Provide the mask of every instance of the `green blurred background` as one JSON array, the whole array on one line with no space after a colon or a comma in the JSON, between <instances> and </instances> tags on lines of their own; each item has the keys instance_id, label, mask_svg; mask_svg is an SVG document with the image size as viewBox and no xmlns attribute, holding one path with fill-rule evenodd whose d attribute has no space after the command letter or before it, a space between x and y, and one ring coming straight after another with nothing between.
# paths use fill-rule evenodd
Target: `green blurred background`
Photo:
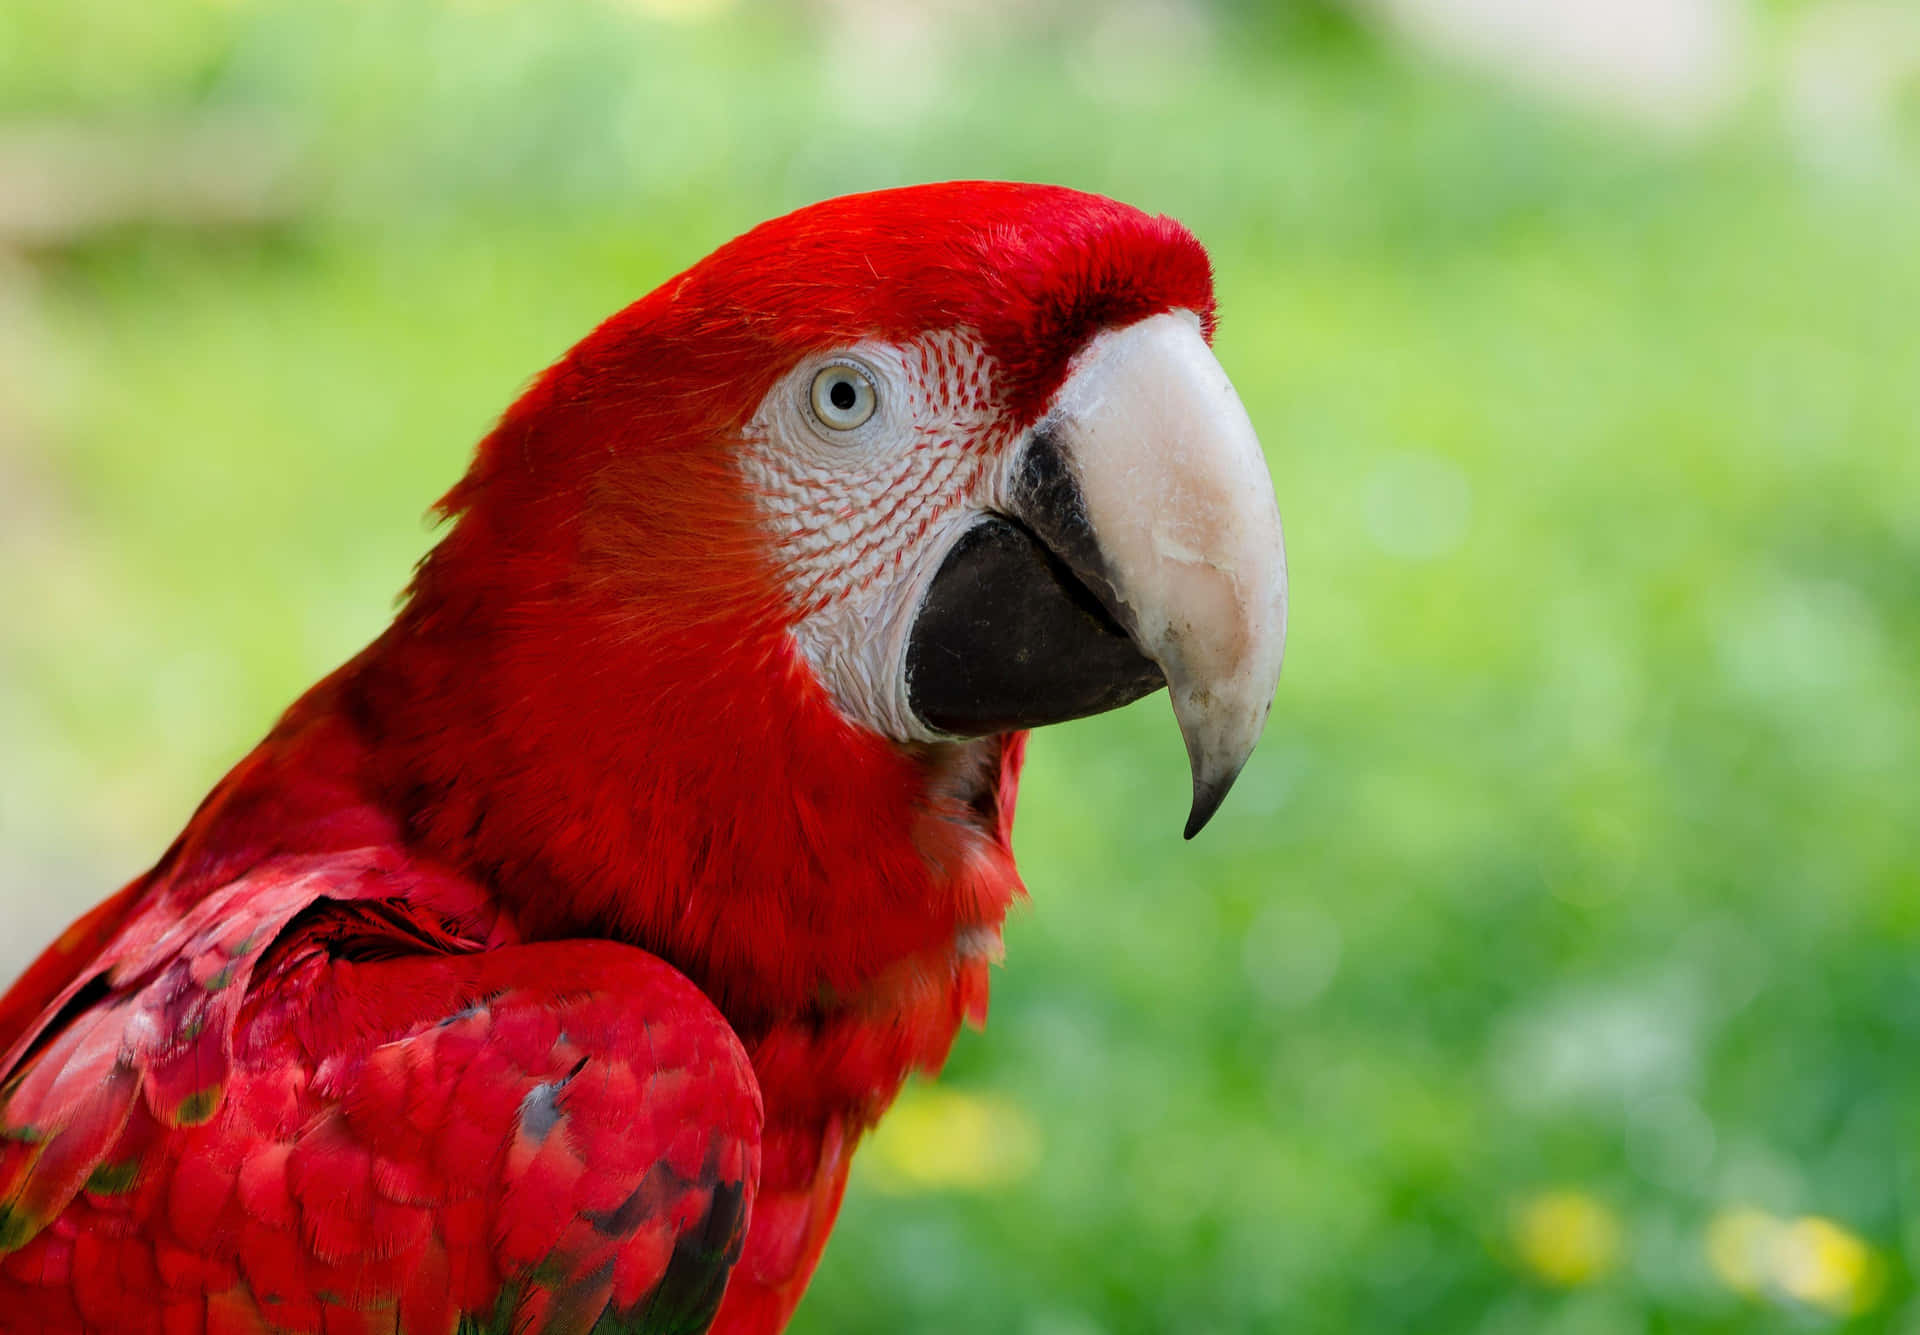
<instances>
[{"instance_id":1,"label":"green blurred background","mask_svg":"<svg viewBox=\"0 0 1920 1335\"><path fill-rule=\"evenodd\" d=\"M941 1084L913 1091L858 1167L841 1226L794 1329L805 1332L1654 1331L1920 1330L1920 702L1920 10L1859 0L1373 0L1365 4L820 3L170 0L6 0L0 34L0 975L160 852L203 793L301 687L373 636L430 534L421 516L519 386L601 318L759 219L843 191L961 175L1046 179L1106 193L1189 222L1217 259L1221 352L1267 444L1289 533L1295 605L1290 660L1267 740L1215 825L1183 845L1185 765L1163 698L1035 739L1017 839L1033 899L1012 921L988 1034L964 1037Z\"/></svg>"}]
</instances>

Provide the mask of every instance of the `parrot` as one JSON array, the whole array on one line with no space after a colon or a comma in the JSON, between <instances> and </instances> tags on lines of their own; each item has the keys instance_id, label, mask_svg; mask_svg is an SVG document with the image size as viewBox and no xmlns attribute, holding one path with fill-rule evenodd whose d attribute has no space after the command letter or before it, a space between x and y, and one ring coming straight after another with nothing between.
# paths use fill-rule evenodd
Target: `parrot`
<instances>
[{"instance_id":1,"label":"parrot","mask_svg":"<svg viewBox=\"0 0 1920 1335\"><path fill-rule=\"evenodd\" d=\"M982 1026L1008 909L1024 894L1010 838L1028 732L1167 691L1190 765L1189 839L1210 820L1260 739L1277 691L1286 628L1286 560L1272 476L1246 409L1213 352L1215 279L1206 249L1179 221L1066 187L977 180L908 186L820 201L747 231L600 324L510 404L437 508L443 527L382 634L300 697L206 797L153 868L74 922L0 998L0 1331L465 1335L499 1332L764 1335L789 1322L835 1225L855 1148L914 1073L937 1074L961 1026Z\"/></svg>"}]
</instances>

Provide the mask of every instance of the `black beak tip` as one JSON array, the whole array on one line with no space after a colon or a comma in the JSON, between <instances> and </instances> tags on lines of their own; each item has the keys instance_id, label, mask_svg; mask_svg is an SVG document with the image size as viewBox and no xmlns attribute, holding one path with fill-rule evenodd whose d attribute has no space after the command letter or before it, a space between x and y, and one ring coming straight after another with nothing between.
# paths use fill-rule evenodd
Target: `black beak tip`
<instances>
[{"instance_id":1,"label":"black beak tip","mask_svg":"<svg viewBox=\"0 0 1920 1335\"><path fill-rule=\"evenodd\" d=\"M1240 772L1237 766L1233 771L1214 779L1203 778L1197 775L1194 779L1192 804L1184 829L1183 838L1190 841L1209 823L1224 801Z\"/></svg>"}]
</instances>

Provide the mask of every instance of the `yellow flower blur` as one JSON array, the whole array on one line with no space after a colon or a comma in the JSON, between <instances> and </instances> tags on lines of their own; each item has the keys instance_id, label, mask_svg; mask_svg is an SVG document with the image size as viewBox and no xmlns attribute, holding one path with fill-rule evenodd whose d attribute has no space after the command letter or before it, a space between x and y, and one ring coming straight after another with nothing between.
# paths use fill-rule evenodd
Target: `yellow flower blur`
<instances>
[{"instance_id":1,"label":"yellow flower blur","mask_svg":"<svg viewBox=\"0 0 1920 1335\"><path fill-rule=\"evenodd\" d=\"M1567 1287L1589 1284L1609 1273L1618 1264L1621 1248L1621 1226L1612 1210L1593 1196L1577 1190L1560 1190L1543 1193L1525 1202L1517 1212L1514 1225L1514 1243L1518 1257L1530 1272L1550 1283Z\"/></svg>"},{"instance_id":2,"label":"yellow flower blur","mask_svg":"<svg viewBox=\"0 0 1920 1335\"><path fill-rule=\"evenodd\" d=\"M1718 1277L1733 1290L1750 1295L1779 1295L1845 1317L1869 1310L1879 1298L1885 1278L1881 1259L1863 1239L1827 1217L1810 1216L1789 1220L1745 1206L1721 1211L1709 1224L1706 1237L1707 1260Z\"/></svg>"},{"instance_id":3,"label":"yellow flower blur","mask_svg":"<svg viewBox=\"0 0 1920 1335\"><path fill-rule=\"evenodd\" d=\"M902 1193L949 1189L991 1190L1024 1178L1038 1161L1041 1142L1037 1126L1023 1110L1005 1098L937 1088L909 1087L882 1121L857 1161L867 1169L866 1178L882 1190Z\"/></svg>"}]
</instances>

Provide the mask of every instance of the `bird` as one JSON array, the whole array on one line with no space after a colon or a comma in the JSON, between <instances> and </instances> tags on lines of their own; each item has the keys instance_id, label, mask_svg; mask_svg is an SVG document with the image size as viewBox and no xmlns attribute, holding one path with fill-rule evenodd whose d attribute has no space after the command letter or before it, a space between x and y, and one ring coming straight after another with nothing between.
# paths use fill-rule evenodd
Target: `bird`
<instances>
[{"instance_id":1,"label":"bird","mask_svg":"<svg viewBox=\"0 0 1920 1335\"><path fill-rule=\"evenodd\" d=\"M983 1023L1008 908L1023 894L1010 837L1027 732L1167 691L1191 768L1190 839L1213 815L1266 727L1284 656L1288 575L1272 477L1248 414L1211 347L1217 314L1209 255L1182 223L1063 186L963 180L818 201L749 230L601 323L512 402L437 508L444 527L383 634L301 696L209 794L152 869L75 921L0 998L0 1330L15 1332L688 1333L763 1335L788 1323L835 1224L853 1152L913 1073L938 1073L961 1026Z\"/></svg>"}]
</instances>

